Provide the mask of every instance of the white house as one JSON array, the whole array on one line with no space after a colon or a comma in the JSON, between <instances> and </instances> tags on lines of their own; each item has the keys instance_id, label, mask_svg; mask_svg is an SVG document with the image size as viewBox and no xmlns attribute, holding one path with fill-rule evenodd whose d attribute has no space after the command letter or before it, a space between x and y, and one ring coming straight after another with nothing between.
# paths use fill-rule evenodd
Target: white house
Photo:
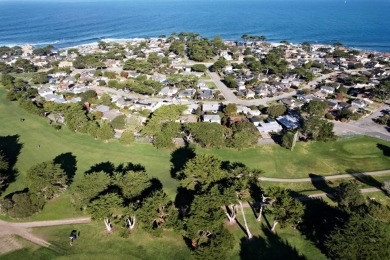
<instances>
[{"instance_id":1,"label":"white house","mask_svg":"<svg viewBox=\"0 0 390 260\"><path fill-rule=\"evenodd\" d=\"M203 117L203 121L205 122L216 123L221 124L221 119L219 115L204 115Z\"/></svg>"},{"instance_id":2,"label":"white house","mask_svg":"<svg viewBox=\"0 0 390 260\"><path fill-rule=\"evenodd\" d=\"M219 111L220 109L220 105L216 103L207 103L203 104L202 108L203 112L211 112L215 113Z\"/></svg>"}]
</instances>

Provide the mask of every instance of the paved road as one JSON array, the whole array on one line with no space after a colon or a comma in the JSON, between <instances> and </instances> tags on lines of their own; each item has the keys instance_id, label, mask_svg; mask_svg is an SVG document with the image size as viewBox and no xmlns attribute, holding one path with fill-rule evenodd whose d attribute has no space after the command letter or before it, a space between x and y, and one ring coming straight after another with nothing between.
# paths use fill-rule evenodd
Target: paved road
<instances>
[{"instance_id":1,"label":"paved road","mask_svg":"<svg viewBox=\"0 0 390 260\"><path fill-rule=\"evenodd\" d=\"M354 121L346 123L342 123L338 121L334 121L334 130L337 135L346 135L353 134L351 135L357 134L362 135L360 134L376 137L385 140L390 141L390 133L387 127L376 123L372 120L382 115L382 111L390 111L390 107L388 104L384 104L384 105L370 115L366 117L362 118L357 121Z\"/></svg>"},{"instance_id":2,"label":"paved road","mask_svg":"<svg viewBox=\"0 0 390 260\"><path fill-rule=\"evenodd\" d=\"M325 197L330 197L331 199L334 195L333 194L325 193L320 193L316 194L312 194L307 196L296 197L301 201L307 201L315 199L321 199ZM380 189L376 188L363 188L365 189L360 189L360 192L363 193L370 193L382 191Z\"/></svg>"},{"instance_id":3,"label":"paved road","mask_svg":"<svg viewBox=\"0 0 390 260\"><path fill-rule=\"evenodd\" d=\"M315 182L327 180L338 179L355 177L374 176L381 175L390 174L390 170L382 170L384 171L369 172L355 173L326 176L322 176L310 178L273 178L261 177L257 180L271 182L279 182L288 183L295 182L293 183L310 182Z\"/></svg>"},{"instance_id":4,"label":"paved road","mask_svg":"<svg viewBox=\"0 0 390 260\"><path fill-rule=\"evenodd\" d=\"M60 220L48 221L27 222L21 223L16 223L8 222L0 220L0 236L16 235L43 247L49 248L58 252L62 250L55 247L48 242L32 234L28 230L28 228L35 227L41 227L54 226L76 224L83 224L90 223L91 219L89 217L85 218L77 218Z\"/></svg>"}]
</instances>

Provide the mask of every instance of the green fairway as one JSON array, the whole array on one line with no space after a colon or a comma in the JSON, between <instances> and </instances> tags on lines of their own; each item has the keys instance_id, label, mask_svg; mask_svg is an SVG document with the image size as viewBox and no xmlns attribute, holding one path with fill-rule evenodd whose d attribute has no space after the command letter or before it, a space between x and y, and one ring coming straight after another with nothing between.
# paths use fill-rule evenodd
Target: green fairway
<instances>
[{"instance_id":1,"label":"green fairway","mask_svg":"<svg viewBox=\"0 0 390 260\"><path fill-rule=\"evenodd\" d=\"M77 167L76 178L97 163L109 161L115 164L130 162L143 164L151 176L156 177L162 182L164 189L172 199L175 198L177 183L170 175L170 151L156 149L150 144L136 143L128 147L122 145L116 140L106 143L95 140L87 135L73 133L65 127L59 131L50 126L47 120L41 117L30 114L18 106L17 102L10 102L4 99L5 90L0 88L0 136L16 136L22 145L21 151L16 164L19 174L16 179L2 195L3 196L26 187L24 176L27 169L39 162L50 160L61 154L70 153L77 158ZM241 162L250 167L262 169L263 175L269 177L295 178L306 177L311 173L321 175L329 175L354 171L370 171L390 169L390 157L386 156L386 149L390 148L390 143L379 139L368 137L357 137L336 142L322 143L318 142L308 143L298 143L293 152L275 145L270 145L238 151L230 149L207 149L197 148L197 153L211 153L223 160L227 160ZM69 200L70 194L67 192L55 200L49 202L41 213L30 218L30 220L57 219L72 217L81 214L71 209ZM25 122L20 122L20 118L25 118Z\"/></svg>"},{"instance_id":2,"label":"green fairway","mask_svg":"<svg viewBox=\"0 0 390 260\"><path fill-rule=\"evenodd\" d=\"M200 152L213 154L224 160L241 162L252 168L258 168L264 171L263 176L268 177L295 178L309 177L309 174L326 175L331 175L355 172L385 170L390 168L390 158L387 154L390 147L390 142L385 141L372 137L363 136L353 138L340 140L336 142L316 142L298 143L293 151L288 150L276 145L270 145L247 149L238 152L231 149L213 149L207 150L199 148Z\"/></svg>"}]
</instances>

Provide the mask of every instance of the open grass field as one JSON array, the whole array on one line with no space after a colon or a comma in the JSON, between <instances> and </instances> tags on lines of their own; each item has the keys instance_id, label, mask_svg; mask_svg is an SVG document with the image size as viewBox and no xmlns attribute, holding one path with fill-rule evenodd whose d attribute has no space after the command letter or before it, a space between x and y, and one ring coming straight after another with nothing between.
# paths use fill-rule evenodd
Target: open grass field
<instances>
[{"instance_id":1,"label":"open grass field","mask_svg":"<svg viewBox=\"0 0 390 260\"><path fill-rule=\"evenodd\" d=\"M177 184L170 176L170 151L158 150L149 144L136 143L126 148L116 141L104 143L85 135L73 133L65 127L58 132L43 118L32 115L20 108L17 103L4 100L5 91L0 88L0 141L17 142L22 145L15 166L20 173L1 196L25 188L25 171L38 162L50 160L61 154L70 153L77 158L76 178L97 163L109 161L115 164L130 162L143 164L150 175L158 178L171 198L175 197ZM390 158L388 154L390 143L370 137L359 137L340 141L333 143L298 143L295 150L291 152L276 145L265 146L238 151L230 149L196 149L200 153L211 153L223 160L242 162L250 167L262 169L266 177L307 177L311 173L319 175L329 175L354 171L370 171L390 169ZM43 237L64 250L63 255L24 242L25 248L1 257L3 259L24 259L28 255L30 259L74 258L79 259L90 259L94 257L116 259L120 258L143 259L188 259L190 253L185 245L181 236L169 231L165 232L164 238L156 238L137 230L128 239L120 238L117 232L111 235L104 234L102 222L88 225L66 226L34 229L35 233ZM278 230L278 236L270 234L256 222L250 209L246 209L248 220L252 233L257 237L249 242L244 239L244 233L238 225L227 227L236 238L231 259L243 257L255 260L260 248L264 255L267 259L276 257L292 259L300 253L309 259L325 259L322 253L309 241L305 240L298 231L288 228ZM80 216L80 212L74 211L70 204L70 192L66 192L59 197L47 203L42 212L23 221L54 219L61 219ZM73 228L81 231L81 237L70 249L67 237ZM304 186L294 188L298 191L321 188ZM378 182L384 177L375 177ZM237 220L242 223L240 213ZM25 118L25 122L20 122L20 118Z\"/></svg>"},{"instance_id":2,"label":"open grass field","mask_svg":"<svg viewBox=\"0 0 390 260\"><path fill-rule=\"evenodd\" d=\"M2 195L3 196L26 187L24 178L26 170L36 163L53 159L58 155L69 153L77 159L75 179L95 164L109 161L115 164L130 162L144 165L148 173L161 181L166 192L174 199L177 183L170 176L170 151L155 149L151 144L137 143L127 147L122 145L116 140L106 143L98 141L87 135L73 133L65 127L59 131L50 126L47 120L41 117L30 114L19 107L17 103L5 100L5 90L0 87L0 141L17 141L21 146L20 152L15 165L19 172L16 179ZM298 178L307 177L311 174L322 175L331 175L339 173L390 169L390 157L388 156L390 143L382 140L370 137L357 137L336 142L322 143L317 142L299 143L292 152L277 145L270 145L247 149L239 151L231 149L206 149L198 148L196 152L214 154L222 160L242 162L250 167L261 169L266 177ZM41 214L33 217L33 219L46 219L70 217L78 214L69 209L69 194L65 193L54 201L49 202ZM25 118L25 122L20 122L20 118Z\"/></svg>"},{"instance_id":3,"label":"open grass field","mask_svg":"<svg viewBox=\"0 0 390 260\"><path fill-rule=\"evenodd\" d=\"M27 243L27 247L2 256L2 259L22 259L29 255L29 259L122 259L190 259L190 252L183 240L182 236L171 231L165 231L162 237L154 237L140 230L133 231L128 238L120 238L118 230L112 234L105 234L103 223L94 223L86 225L75 225L40 228L33 229L33 233L43 238L62 250L60 254L48 249L40 248ZM249 226L254 238L249 241L246 239L245 234L238 224L227 226L228 230L232 233L235 239L229 259L235 260L242 259L259 259L260 254L263 259L297 259L299 255L311 259L326 259L324 255L309 241L305 240L302 235L298 231L291 228L277 229L276 235L269 232L265 220L261 224L255 221L255 217L248 207L245 211ZM80 239L75 241L72 247L69 245L68 236L73 229L80 231ZM244 224L240 212L237 219L239 223ZM267 219L270 223L273 219Z\"/></svg>"}]
</instances>

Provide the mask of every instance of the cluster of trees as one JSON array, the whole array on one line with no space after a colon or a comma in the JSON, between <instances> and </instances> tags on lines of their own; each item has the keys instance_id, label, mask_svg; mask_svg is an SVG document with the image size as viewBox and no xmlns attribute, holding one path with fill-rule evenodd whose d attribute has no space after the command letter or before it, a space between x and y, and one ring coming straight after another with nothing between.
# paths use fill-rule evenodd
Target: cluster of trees
<instances>
[{"instance_id":1,"label":"cluster of trees","mask_svg":"<svg viewBox=\"0 0 390 260\"><path fill-rule=\"evenodd\" d=\"M91 215L93 219L100 220L105 224L105 228L107 232L113 232L113 224L116 224L128 230L132 230L139 226L146 231L156 235L161 234L163 226L170 227L174 225L173 219L177 213L172 203L163 191L161 183L156 179L150 178L142 165L129 163L120 165L116 167L111 162L106 162L95 165L78 180L74 184L72 190L72 203L78 209L85 210ZM93 181L94 185L90 185Z\"/></svg>"},{"instance_id":2,"label":"cluster of trees","mask_svg":"<svg viewBox=\"0 0 390 260\"><path fill-rule=\"evenodd\" d=\"M152 137L154 146L158 148L171 148L175 145L173 142L174 138L184 138L187 142L199 144L200 146L208 148L215 147L230 147L238 149L241 149L255 145L260 135L255 126L248 121L241 121L233 123L230 125L227 118L237 113L237 109L234 103L227 106L225 115L226 119L226 125L224 126L216 123L202 122L182 124L176 122L181 114L185 111L186 106L180 105L174 105L164 106L158 109L154 112L144 128L141 131L144 136Z\"/></svg>"},{"instance_id":3,"label":"cluster of trees","mask_svg":"<svg viewBox=\"0 0 390 260\"><path fill-rule=\"evenodd\" d=\"M19 73L36 72L38 69L38 67L36 66L29 60L21 58L19 58L11 65L9 65L3 62L0 62L0 73L4 74L11 73Z\"/></svg>"},{"instance_id":4,"label":"cluster of trees","mask_svg":"<svg viewBox=\"0 0 390 260\"><path fill-rule=\"evenodd\" d=\"M27 188L21 191L15 192L7 196L0 201L0 208L2 212L16 218L22 218L30 216L36 213L42 209L46 202L57 196L67 188L68 181L68 177L62 165L57 163L53 160L36 164L29 169L26 173L26 177Z\"/></svg>"},{"instance_id":5,"label":"cluster of trees","mask_svg":"<svg viewBox=\"0 0 390 260\"><path fill-rule=\"evenodd\" d=\"M332 259L363 259L370 258L385 259L390 257L390 235L388 231L388 227L390 219L390 208L372 200L366 201L359 189L356 183L350 181L342 183L338 186L335 197L338 204L339 216L338 221L325 238L324 242L319 246L323 246L328 257Z\"/></svg>"}]
</instances>

